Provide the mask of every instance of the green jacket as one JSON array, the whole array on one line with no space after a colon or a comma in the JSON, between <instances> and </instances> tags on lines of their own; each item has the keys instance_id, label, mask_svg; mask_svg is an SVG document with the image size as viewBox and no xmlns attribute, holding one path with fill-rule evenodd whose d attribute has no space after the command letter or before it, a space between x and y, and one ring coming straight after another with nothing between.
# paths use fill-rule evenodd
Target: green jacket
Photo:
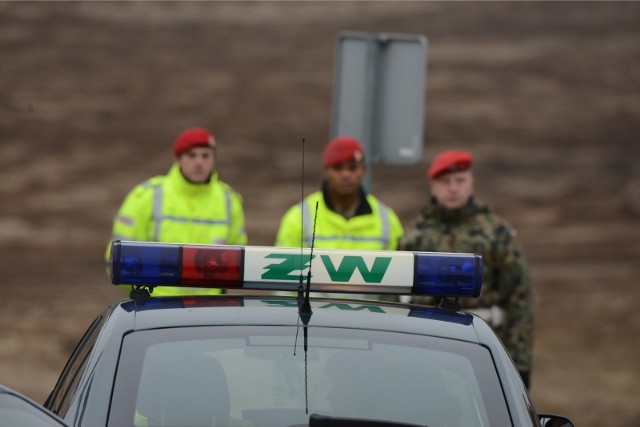
<instances>
[{"instance_id":1,"label":"green jacket","mask_svg":"<svg viewBox=\"0 0 640 427\"><path fill-rule=\"evenodd\" d=\"M515 238L515 230L505 221L491 212L488 206L471 199L468 205L458 210L443 209L433 200L425 206L420 216L413 221L400 243L400 250L440 252L457 252L478 253L483 256L483 287L479 299L463 299L461 303L463 307L479 310L492 326L505 345L521 372L530 372L532 363L533 319L533 311L530 274L520 247Z\"/></svg>"},{"instance_id":2,"label":"green jacket","mask_svg":"<svg viewBox=\"0 0 640 427\"><path fill-rule=\"evenodd\" d=\"M315 229L315 247L329 249L382 250L395 250L403 231L402 226L395 212L372 195L366 195L362 191L360 205L354 216L348 219L331 209L323 192L319 191L306 197L304 202L293 206L286 212L281 221L276 240L276 246L285 247L300 247L301 243L306 247L310 247L314 229L315 206L318 201L318 208Z\"/></svg>"},{"instance_id":3,"label":"green jacket","mask_svg":"<svg viewBox=\"0 0 640 427\"><path fill-rule=\"evenodd\" d=\"M154 177L137 186L127 195L114 220L112 239L197 244L246 245L247 239L244 224L243 202L241 196L214 174L207 184L195 184L186 180L180 171L178 164L173 164L167 175ZM154 290L153 295L174 295L219 294L219 290L206 290L194 288L158 287Z\"/></svg>"}]
</instances>

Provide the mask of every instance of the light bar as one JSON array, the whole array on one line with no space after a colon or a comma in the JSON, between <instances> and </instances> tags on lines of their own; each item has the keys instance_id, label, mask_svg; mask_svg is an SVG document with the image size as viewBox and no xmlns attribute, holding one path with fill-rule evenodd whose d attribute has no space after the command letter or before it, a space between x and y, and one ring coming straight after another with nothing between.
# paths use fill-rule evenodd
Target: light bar
<instances>
[{"instance_id":1,"label":"light bar","mask_svg":"<svg viewBox=\"0 0 640 427\"><path fill-rule=\"evenodd\" d=\"M112 245L110 259L111 280L113 284L226 288L283 291L295 291L298 287L301 274L305 280L310 267L312 272L310 291L317 292L403 294L442 296L479 296L482 282L482 256L475 254L441 253L394 251L363 251L314 249L312 256L310 249L248 246L195 245L148 242L116 241Z\"/></svg>"}]
</instances>

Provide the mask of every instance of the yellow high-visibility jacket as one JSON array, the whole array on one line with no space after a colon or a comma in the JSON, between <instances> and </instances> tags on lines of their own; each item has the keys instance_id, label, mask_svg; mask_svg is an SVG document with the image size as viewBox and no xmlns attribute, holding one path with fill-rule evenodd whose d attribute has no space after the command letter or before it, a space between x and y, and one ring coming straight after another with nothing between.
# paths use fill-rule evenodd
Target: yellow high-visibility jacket
<instances>
[{"instance_id":1,"label":"yellow high-visibility jacket","mask_svg":"<svg viewBox=\"0 0 640 427\"><path fill-rule=\"evenodd\" d=\"M318 208L315 230L315 242L314 247L329 249L380 250L396 250L399 240L404 232L401 223L395 212L372 195L362 194L361 204L356 215L348 219L337 213L328 206L322 191L318 191L306 197L303 202L291 207L282 218L276 240L276 246L285 247L310 247L312 242L316 201Z\"/></svg>"},{"instance_id":2,"label":"yellow high-visibility jacket","mask_svg":"<svg viewBox=\"0 0 640 427\"><path fill-rule=\"evenodd\" d=\"M154 177L135 187L126 197L115 218L113 225L112 239L174 243L247 245L242 197L214 173L207 184L195 184L186 180L180 171L178 164L174 163L167 175ZM156 287L152 295L178 295L219 294L220 290L210 289L167 287ZM110 244L106 255L108 260Z\"/></svg>"}]
</instances>

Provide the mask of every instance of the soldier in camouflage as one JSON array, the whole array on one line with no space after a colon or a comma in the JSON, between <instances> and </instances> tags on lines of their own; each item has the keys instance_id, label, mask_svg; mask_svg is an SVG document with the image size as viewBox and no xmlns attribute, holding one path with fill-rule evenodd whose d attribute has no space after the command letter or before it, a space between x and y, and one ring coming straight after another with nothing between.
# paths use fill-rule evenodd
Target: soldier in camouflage
<instances>
[{"instance_id":1,"label":"soldier in camouflage","mask_svg":"<svg viewBox=\"0 0 640 427\"><path fill-rule=\"evenodd\" d=\"M428 172L431 199L407 230L399 245L399 249L416 251L480 253L483 257L483 288L479 299L462 300L461 305L484 318L493 328L511 355L525 383L528 388L532 364L533 312L529 271L515 236L515 231L508 223L491 212L488 206L474 199L473 195L472 154L458 149L444 152L435 158ZM413 302L426 303L431 302L419 298Z\"/></svg>"}]
</instances>

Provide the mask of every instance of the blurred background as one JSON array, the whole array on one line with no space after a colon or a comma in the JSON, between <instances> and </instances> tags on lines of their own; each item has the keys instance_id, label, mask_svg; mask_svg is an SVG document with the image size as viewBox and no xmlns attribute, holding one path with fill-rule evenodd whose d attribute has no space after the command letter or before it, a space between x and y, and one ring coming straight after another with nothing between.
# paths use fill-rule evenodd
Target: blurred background
<instances>
[{"instance_id":1,"label":"blurred background","mask_svg":"<svg viewBox=\"0 0 640 427\"><path fill-rule=\"evenodd\" d=\"M536 316L535 358L531 391L538 412L564 413L578 426L636 427L640 413L640 285L640 119L640 2L0 2L0 382L43 402L85 328L104 307L126 295L108 283L103 258L114 215L127 192L138 183L169 170L173 140L186 127L205 126L217 136L220 176L243 195L250 245L272 245L282 213L300 198L300 140L306 138L305 190L312 192L320 183L320 154L329 137L336 39L340 30L423 34L429 39L423 162L412 166L373 165L372 190L408 223L427 199L425 171L433 155L446 148L464 148L475 153L477 194L516 227L533 275Z\"/></svg>"}]
</instances>

